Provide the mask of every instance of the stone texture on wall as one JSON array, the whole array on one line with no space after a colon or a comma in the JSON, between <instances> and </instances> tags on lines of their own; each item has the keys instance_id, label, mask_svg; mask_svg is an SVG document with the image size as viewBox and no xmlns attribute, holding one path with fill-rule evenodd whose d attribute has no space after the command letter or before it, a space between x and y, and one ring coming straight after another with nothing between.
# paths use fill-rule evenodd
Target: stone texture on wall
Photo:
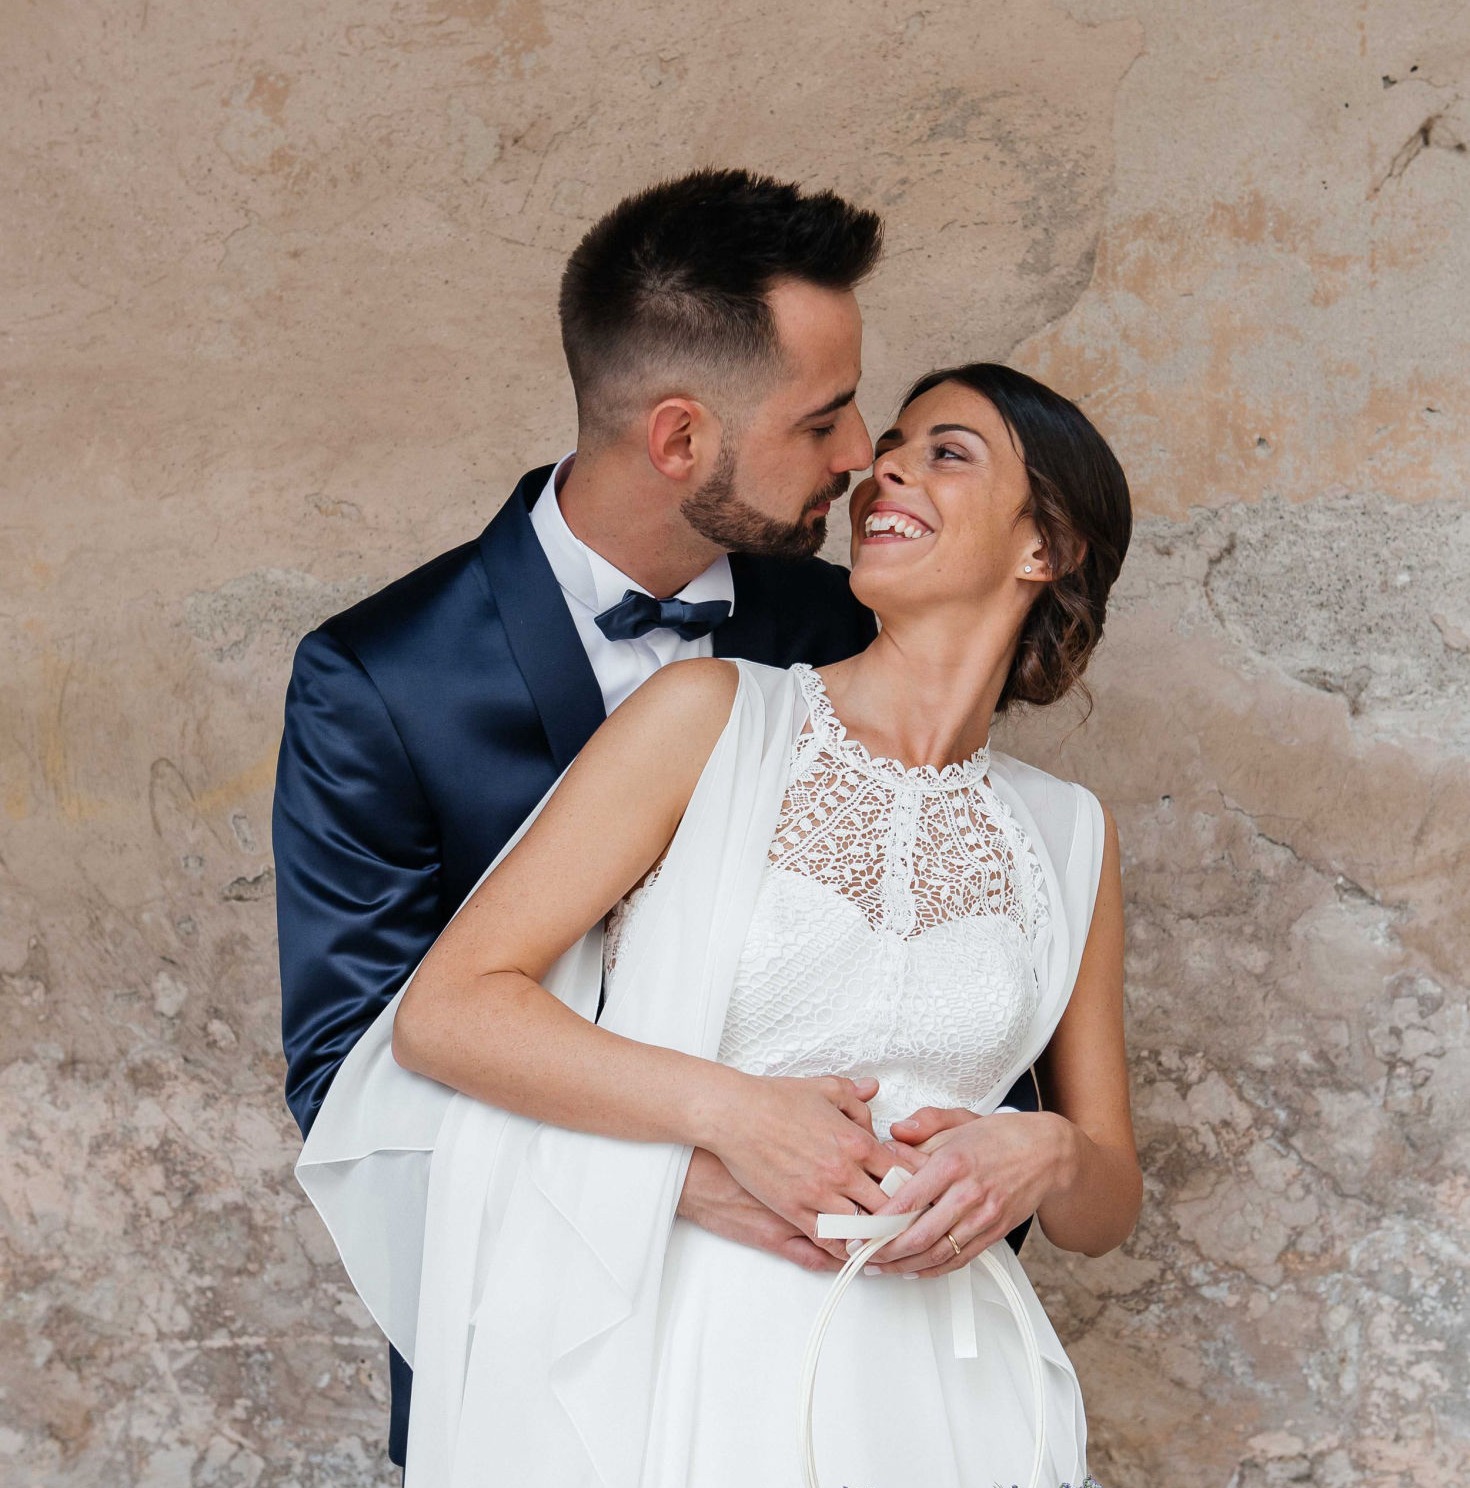
<instances>
[{"instance_id":1,"label":"stone texture on wall","mask_svg":"<svg viewBox=\"0 0 1470 1488\"><path fill-rule=\"evenodd\" d=\"M952 358L1008 357L1078 398L1114 440L1134 483L1140 525L1093 679L1096 706L1007 724L1011 748L1091 784L1120 817L1129 904L1130 1035L1149 1197L1134 1239L1096 1262L1032 1246L1032 1268L1084 1377L1096 1474L1113 1488L1422 1488L1469 1469L1466 816L1470 816L1470 304L1470 17L1457 2L1115 0L859 3L554 6L544 0L367 0L367 4L59 3L6 9L0 279L5 392L0 559L0 1480L48 1487L383 1484L384 1352L289 1174L298 1143L281 1101L268 814L290 648L317 619L480 529L522 469L569 448L573 432L552 307L561 260L591 219L629 188L700 162L746 163L839 188L889 214L889 259L868 290L864 412L877 425L911 375Z\"/></svg>"}]
</instances>

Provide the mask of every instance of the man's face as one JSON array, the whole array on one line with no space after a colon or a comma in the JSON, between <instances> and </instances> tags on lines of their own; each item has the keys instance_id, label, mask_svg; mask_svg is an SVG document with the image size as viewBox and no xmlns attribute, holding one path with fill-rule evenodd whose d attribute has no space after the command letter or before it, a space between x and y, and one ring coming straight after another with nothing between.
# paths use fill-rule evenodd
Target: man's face
<instances>
[{"instance_id":1,"label":"man's face","mask_svg":"<svg viewBox=\"0 0 1470 1488\"><path fill-rule=\"evenodd\" d=\"M872 464L872 444L854 400L861 369L861 319L855 295L789 279L775 286L768 295L785 361L776 383L747 419L736 441L727 432L714 473L682 503L684 516L699 533L728 550L791 558L812 556L825 541L827 509L846 494L850 473Z\"/></svg>"}]
</instances>

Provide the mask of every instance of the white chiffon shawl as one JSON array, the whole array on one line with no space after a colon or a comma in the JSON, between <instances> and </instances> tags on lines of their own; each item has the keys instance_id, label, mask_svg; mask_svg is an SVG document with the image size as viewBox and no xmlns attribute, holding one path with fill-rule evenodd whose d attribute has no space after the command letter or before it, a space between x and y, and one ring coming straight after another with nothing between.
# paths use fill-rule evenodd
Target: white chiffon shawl
<instances>
[{"instance_id":1,"label":"white chiffon shawl","mask_svg":"<svg viewBox=\"0 0 1470 1488\"><path fill-rule=\"evenodd\" d=\"M391 1051L392 1025L402 988L345 1057L295 1167L370 1314L414 1369L406 1488L638 1488L652 1392L655 1330L664 1254L691 1149L613 1139L562 1129L490 1107L397 1066ZM660 873L620 952L622 994L608 1001L600 1024L625 1036L715 1059L731 990L786 785L791 745L808 718L792 673L742 660L732 713L702 773ZM1102 854L1102 812L1089 791L992 753L990 783L1030 837L1042 867L1051 913L1036 947L1040 1003L1023 1052L979 1108L988 1112L1045 1047L1071 995L1090 921ZM596 1017L602 979L601 926L570 948L546 977L547 990L590 1019ZM540 812L540 804L496 864Z\"/></svg>"}]
</instances>

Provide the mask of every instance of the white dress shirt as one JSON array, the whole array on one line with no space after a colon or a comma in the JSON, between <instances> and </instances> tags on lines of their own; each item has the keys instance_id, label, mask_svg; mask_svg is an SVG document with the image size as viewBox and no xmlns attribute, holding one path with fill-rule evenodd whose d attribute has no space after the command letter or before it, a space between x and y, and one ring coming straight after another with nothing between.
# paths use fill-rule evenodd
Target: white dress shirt
<instances>
[{"instance_id":1,"label":"white dress shirt","mask_svg":"<svg viewBox=\"0 0 1470 1488\"><path fill-rule=\"evenodd\" d=\"M595 616L620 602L628 591L649 592L576 537L561 512L558 497L576 451L561 458L530 513L531 523L559 585L599 685L608 714L661 666L676 660L713 655L712 635L684 641L673 629L658 627L635 639L609 640L595 623ZM728 557L723 555L673 597L689 603L724 601L734 606L734 587Z\"/></svg>"}]
</instances>

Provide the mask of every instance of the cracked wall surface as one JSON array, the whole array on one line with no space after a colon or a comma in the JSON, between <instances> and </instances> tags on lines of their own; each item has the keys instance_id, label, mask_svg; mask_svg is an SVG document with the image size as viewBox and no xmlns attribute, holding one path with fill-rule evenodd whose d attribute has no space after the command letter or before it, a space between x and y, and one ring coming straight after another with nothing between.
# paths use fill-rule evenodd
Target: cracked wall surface
<instances>
[{"instance_id":1,"label":"cracked wall surface","mask_svg":"<svg viewBox=\"0 0 1470 1488\"><path fill-rule=\"evenodd\" d=\"M1470 1467L1466 1297L1470 740L1470 306L1470 17L1458 3L1099 0L778 5L696 0L680 16L639 0L577 10L537 0L60 4L7 11L0 269L6 420L0 451L0 1132L0 1481L41 1485L386 1485L384 1352L289 1173L298 1143L281 1100L268 802L291 646L315 621L481 528L522 470L569 447L572 422L552 307L560 262L589 222L627 189L699 162L746 163L839 188L889 215L889 258L866 291L864 413L878 425L914 374L953 359L1008 358L1077 397L1114 441L1134 484L1139 526L1092 680L1095 703L1008 723L1010 748L1090 784L1118 813L1127 878L1130 1041L1148 1200L1136 1236L1101 1261L1028 1245L1029 1264L1083 1376L1097 1476L1112 1488L1408 1488L1458 1481Z\"/></svg>"}]
</instances>

